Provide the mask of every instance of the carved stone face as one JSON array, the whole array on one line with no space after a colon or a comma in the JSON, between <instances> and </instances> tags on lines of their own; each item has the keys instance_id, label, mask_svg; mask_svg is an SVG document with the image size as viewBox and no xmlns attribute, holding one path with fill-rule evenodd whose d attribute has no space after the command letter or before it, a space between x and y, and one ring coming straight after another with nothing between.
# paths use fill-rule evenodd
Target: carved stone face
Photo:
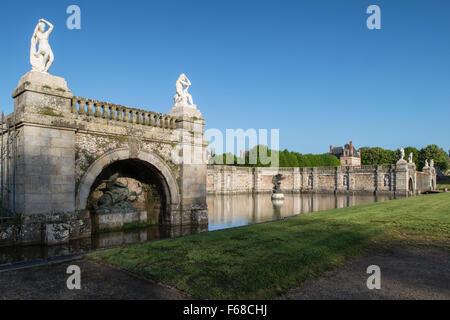
<instances>
[{"instance_id":1,"label":"carved stone face","mask_svg":"<svg viewBox=\"0 0 450 320\"><path fill-rule=\"evenodd\" d=\"M45 32L45 24L41 22L40 24L39 22L39 29L38 27L39 31L44 32Z\"/></svg>"}]
</instances>

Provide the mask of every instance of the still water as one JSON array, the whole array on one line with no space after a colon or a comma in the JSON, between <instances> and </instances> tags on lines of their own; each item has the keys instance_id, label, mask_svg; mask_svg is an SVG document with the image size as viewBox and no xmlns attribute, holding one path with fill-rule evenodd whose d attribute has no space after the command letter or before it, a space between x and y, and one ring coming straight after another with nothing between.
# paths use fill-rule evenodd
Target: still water
<instances>
[{"instance_id":1,"label":"still water","mask_svg":"<svg viewBox=\"0 0 450 320\"><path fill-rule=\"evenodd\" d=\"M284 201L271 201L271 194L246 194L244 195L208 195L207 199L209 218L209 225L205 227L173 227L153 226L132 230L104 233L84 239L71 241L69 244L53 246L42 246L6 247L0 248L0 266L9 263L48 259L70 255L74 255L101 248L115 247L125 244L138 243L176 237L202 232L217 230L276 220L307 213L351 206L394 199L394 195L345 195L323 194L286 194Z\"/></svg>"}]
</instances>

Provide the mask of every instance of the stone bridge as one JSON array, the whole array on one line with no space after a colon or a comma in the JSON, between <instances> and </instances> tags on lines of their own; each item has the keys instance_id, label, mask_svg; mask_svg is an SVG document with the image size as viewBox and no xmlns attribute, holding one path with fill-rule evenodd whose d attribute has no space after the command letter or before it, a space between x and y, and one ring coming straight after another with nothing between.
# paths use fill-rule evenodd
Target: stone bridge
<instances>
[{"instance_id":1,"label":"stone bridge","mask_svg":"<svg viewBox=\"0 0 450 320\"><path fill-rule=\"evenodd\" d=\"M14 127L17 134L15 211L22 214L22 224L14 242L23 244L44 242L51 244L91 235L91 205L101 193L99 189L103 182L115 173L119 173L122 181L130 190L142 188L143 194L136 203L143 211L147 211L147 221L170 225L203 225L208 223L206 203L206 175L205 148L208 142L204 138L204 120L195 106L172 107L168 115L74 96L63 78L31 71L20 79L17 89L13 91L14 113L6 118L9 127Z\"/></svg>"},{"instance_id":2,"label":"stone bridge","mask_svg":"<svg viewBox=\"0 0 450 320\"><path fill-rule=\"evenodd\" d=\"M204 137L204 119L194 104L176 105L165 114L74 96L63 78L31 71L20 79L17 89L13 91L14 112L6 117L6 127L17 137L14 143L15 197L10 193L2 198L13 202L15 212L20 214L20 223L0 224L0 245L43 243L50 244L63 243L73 239L91 236L92 232L104 231L104 227L122 226L126 223L150 223L203 229L208 222L206 194L249 193L272 192L272 176L278 173L285 175L281 187L285 192L368 193L391 193L401 195L411 195L435 189L436 173L432 165L417 173L414 163L402 159L395 165L313 168L256 168L229 166L207 166L205 149L208 144ZM118 173L120 185L125 186L131 194L140 194L133 199L136 212L101 214L92 209L104 193L106 182Z\"/></svg>"}]
</instances>

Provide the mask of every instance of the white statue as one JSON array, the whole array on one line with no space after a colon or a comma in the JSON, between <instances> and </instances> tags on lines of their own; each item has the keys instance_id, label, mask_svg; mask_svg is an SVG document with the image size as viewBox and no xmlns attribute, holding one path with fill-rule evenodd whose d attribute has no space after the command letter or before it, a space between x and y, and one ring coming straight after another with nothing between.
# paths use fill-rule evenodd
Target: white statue
<instances>
[{"instance_id":1,"label":"white statue","mask_svg":"<svg viewBox=\"0 0 450 320\"><path fill-rule=\"evenodd\" d=\"M40 19L39 22L35 28L33 35L31 39L30 58L30 62L32 66L32 70L44 73L48 73L48 71L52 64L54 60L54 56L51 48L49 44L49 37L53 30L54 26L49 22L43 19ZM46 24L50 27L45 31ZM35 49L38 44L38 50Z\"/></svg>"},{"instance_id":2,"label":"white statue","mask_svg":"<svg viewBox=\"0 0 450 320\"><path fill-rule=\"evenodd\" d=\"M424 167L429 167L428 161L426 158Z\"/></svg>"},{"instance_id":3,"label":"white statue","mask_svg":"<svg viewBox=\"0 0 450 320\"><path fill-rule=\"evenodd\" d=\"M400 151L400 160L397 161L405 161L405 149L401 148Z\"/></svg>"},{"instance_id":4,"label":"white statue","mask_svg":"<svg viewBox=\"0 0 450 320\"><path fill-rule=\"evenodd\" d=\"M190 81L184 73L182 73L179 77L176 83L176 93L174 97L174 102L176 107L179 106L190 106L194 105L192 97L188 92L189 87L191 86L191 82Z\"/></svg>"},{"instance_id":5,"label":"white statue","mask_svg":"<svg viewBox=\"0 0 450 320\"><path fill-rule=\"evenodd\" d=\"M433 168L434 166L434 159L431 159L430 162L430 167Z\"/></svg>"},{"instance_id":6,"label":"white statue","mask_svg":"<svg viewBox=\"0 0 450 320\"><path fill-rule=\"evenodd\" d=\"M413 155L412 151L409 155L408 160L409 163L413 163Z\"/></svg>"}]
</instances>

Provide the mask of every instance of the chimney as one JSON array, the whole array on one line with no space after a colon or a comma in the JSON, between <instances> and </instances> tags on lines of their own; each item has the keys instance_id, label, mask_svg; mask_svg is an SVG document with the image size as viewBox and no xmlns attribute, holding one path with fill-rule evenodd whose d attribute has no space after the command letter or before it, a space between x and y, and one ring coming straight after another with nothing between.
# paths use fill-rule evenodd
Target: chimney
<instances>
[{"instance_id":1,"label":"chimney","mask_svg":"<svg viewBox=\"0 0 450 320\"><path fill-rule=\"evenodd\" d=\"M334 152L333 151L333 147L334 146L330 145L330 153Z\"/></svg>"},{"instance_id":2,"label":"chimney","mask_svg":"<svg viewBox=\"0 0 450 320\"><path fill-rule=\"evenodd\" d=\"M350 154L353 158L354 154L353 149L354 151L353 143L351 140L349 144L350 150Z\"/></svg>"}]
</instances>

